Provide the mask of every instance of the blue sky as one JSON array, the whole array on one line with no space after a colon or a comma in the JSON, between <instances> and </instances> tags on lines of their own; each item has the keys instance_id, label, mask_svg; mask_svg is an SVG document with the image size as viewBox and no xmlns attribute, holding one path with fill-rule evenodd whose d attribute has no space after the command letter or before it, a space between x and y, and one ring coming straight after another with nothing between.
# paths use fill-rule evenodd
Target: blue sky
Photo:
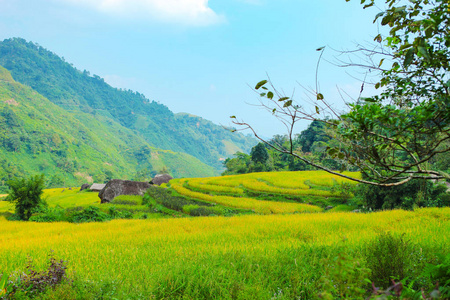
<instances>
[{"instance_id":1,"label":"blue sky","mask_svg":"<svg viewBox=\"0 0 450 300\"><path fill-rule=\"evenodd\" d=\"M284 133L284 128L266 112L250 104L258 104L258 98L249 86L253 86L268 74L276 85L290 95L295 88L296 99L302 104L303 87L315 86L315 71L319 54L315 48L327 45L325 60L321 62L319 77L321 90L330 102L341 106L337 86L356 98L360 89L362 76L358 70L345 70L332 64L338 54L330 49L353 49L356 43L370 42L377 33L377 25L372 23L374 15L379 12L376 8L363 10L358 0L317 0L313 1L293 0L137 0L0 0L0 38L21 37L37 43L63 57L80 70L87 70L104 78L113 86L135 90L144 94L150 99L164 104L175 112L188 112L224 125L230 125L229 116L235 115L255 126L259 133L266 137ZM305 122L297 127L298 133L307 126Z\"/></svg>"}]
</instances>

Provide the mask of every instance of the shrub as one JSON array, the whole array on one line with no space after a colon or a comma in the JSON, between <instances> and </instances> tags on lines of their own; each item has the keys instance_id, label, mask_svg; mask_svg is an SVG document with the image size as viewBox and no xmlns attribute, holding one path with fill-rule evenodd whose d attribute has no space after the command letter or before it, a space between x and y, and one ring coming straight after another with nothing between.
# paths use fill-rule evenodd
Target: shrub
<instances>
[{"instance_id":1,"label":"shrub","mask_svg":"<svg viewBox=\"0 0 450 300\"><path fill-rule=\"evenodd\" d=\"M386 288L392 285L392 280L398 281L405 278L411 261L411 249L410 242L404 238L404 235L395 235L389 232L387 232L379 235L375 240L368 244L365 250L365 257L367 262L367 266L371 269L371 281L380 286Z\"/></svg>"},{"instance_id":2,"label":"shrub","mask_svg":"<svg viewBox=\"0 0 450 300\"><path fill-rule=\"evenodd\" d=\"M62 208L60 207L57 207L53 208L47 208L47 210L46 211L39 214L34 215L30 217L29 221L38 222L51 222L64 221L66 220L65 215L66 211Z\"/></svg>"},{"instance_id":3,"label":"shrub","mask_svg":"<svg viewBox=\"0 0 450 300\"><path fill-rule=\"evenodd\" d=\"M7 183L10 189L9 195L7 196L6 200L10 202L15 203L15 209L19 219L22 220L29 220L33 213L36 208L43 204L41 198L43 192L44 184L44 175L37 175L28 179L18 179L18 178L8 181Z\"/></svg>"},{"instance_id":4,"label":"shrub","mask_svg":"<svg viewBox=\"0 0 450 300\"><path fill-rule=\"evenodd\" d=\"M434 184L430 181L416 179L399 186L385 187L381 187L370 185L366 185L362 184L358 186L355 194L363 201L366 207L374 210L385 209L392 209L396 208L411 209L415 207L438 207L445 206L447 202L445 190L447 189L444 185L438 184L439 185Z\"/></svg>"},{"instance_id":5,"label":"shrub","mask_svg":"<svg viewBox=\"0 0 450 300\"><path fill-rule=\"evenodd\" d=\"M0 287L3 287L3 296L1 290L0 293L1 299L16 299L29 298L46 291L47 288L52 288L61 283L67 278L66 275L67 266L65 261L56 259L53 253L49 253L49 260L47 269L43 271L36 271L30 258L25 271L15 282L11 281L7 282L7 276L3 275L0 283ZM6 281L6 287L4 286Z\"/></svg>"},{"instance_id":6,"label":"shrub","mask_svg":"<svg viewBox=\"0 0 450 300\"><path fill-rule=\"evenodd\" d=\"M110 215L112 219L131 219L133 215L130 211L124 210L119 210L117 207L113 206L109 208L109 215Z\"/></svg>"},{"instance_id":7,"label":"shrub","mask_svg":"<svg viewBox=\"0 0 450 300\"><path fill-rule=\"evenodd\" d=\"M69 221L76 223L89 222L101 222L106 221L111 219L109 215L101 211L98 207L90 206L79 212L75 212L72 216Z\"/></svg>"},{"instance_id":8,"label":"shrub","mask_svg":"<svg viewBox=\"0 0 450 300\"><path fill-rule=\"evenodd\" d=\"M196 205L186 205L182 207L183 212L187 214L190 214L192 210L196 209L200 206Z\"/></svg>"}]
</instances>

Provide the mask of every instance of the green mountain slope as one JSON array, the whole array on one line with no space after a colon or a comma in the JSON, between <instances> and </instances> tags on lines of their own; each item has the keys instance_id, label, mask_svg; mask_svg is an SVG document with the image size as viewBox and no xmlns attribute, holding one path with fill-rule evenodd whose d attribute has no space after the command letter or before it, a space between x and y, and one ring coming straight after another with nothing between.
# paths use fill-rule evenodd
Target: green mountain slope
<instances>
[{"instance_id":1,"label":"green mountain slope","mask_svg":"<svg viewBox=\"0 0 450 300\"><path fill-rule=\"evenodd\" d=\"M31 87L54 103L67 110L85 112L97 117L102 116L110 117L123 126L132 130L141 136L152 146L179 152L184 152L194 156L203 162L219 170L223 168L220 158L228 157L237 151L249 152L256 141L239 133L232 133L213 123L198 117L185 114L174 114L165 105L146 99L142 94L128 90L124 90L113 88L97 75L90 76L89 72L78 70L55 54L36 44L17 38L0 41L0 64L10 71L15 80Z\"/></svg>"},{"instance_id":2,"label":"green mountain slope","mask_svg":"<svg viewBox=\"0 0 450 300\"><path fill-rule=\"evenodd\" d=\"M216 174L215 170L188 154L158 149L149 145L143 138L108 117L76 111L70 112L56 105L32 89L14 81L8 71L0 66L0 190L7 180L16 176L44 173L52 186L75 185L91 181L102 182L111 178L134 179L148 179L163 167L167 167L174 177L191 176L212 176Z\"/></svg>"}]
</instances>

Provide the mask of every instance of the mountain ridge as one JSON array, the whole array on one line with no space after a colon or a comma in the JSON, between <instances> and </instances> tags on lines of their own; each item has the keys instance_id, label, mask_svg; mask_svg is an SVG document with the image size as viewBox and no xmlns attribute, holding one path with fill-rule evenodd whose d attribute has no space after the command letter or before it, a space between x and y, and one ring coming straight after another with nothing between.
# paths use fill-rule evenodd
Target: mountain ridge
<instances>
[{"instance_id":1,"label":"mountain ridge","mask_svg":"<svg viewBox=\"0 0 450 300\"><path fill-rule=\"evenodd\" d=\"M141 137L108 117L91 115L87 113L67 111L53 103L29 87L14 81L8 71L0 66L0 190L5 190L7 181L12 178L44 173L48 179L47 186L72 186L87 182L103 182L113 178L148 180L161 169L168 169L174 177L195 176L213 176L218 173L211 167L206 165L188 154L159 149L151 146Z\"/></svg>"},{"instance_id":2,"label":"mountain ridge","mask_svg":"<svg viewBox=\"0 0 450 300\"><path fill-rule=\"evenodd\" d=\"M123 126L133 131L151 145L158 148L187 153L195 157L219 171L223 169L221 158L231 156L230 149L247 152L256 144L256 140L245 136L240 133L231 133L220 126L202 118L188 114L175 114L162 104L148 99L142 94L133 91L113 88L97 75L92 75L86 70L80 71L52 52L38 45L19 38L13 38L0 42L0 64L10 71L15 80L31 87L54 103L69 111L80 111L96 116L105 116L115 120Z\"/></svg>"}]
</instances>

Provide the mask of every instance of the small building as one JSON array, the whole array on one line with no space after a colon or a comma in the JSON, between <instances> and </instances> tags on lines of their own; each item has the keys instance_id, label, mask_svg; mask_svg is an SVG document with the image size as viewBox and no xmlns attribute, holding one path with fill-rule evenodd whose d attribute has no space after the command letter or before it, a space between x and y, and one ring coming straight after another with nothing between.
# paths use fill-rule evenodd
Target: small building
<instances>
[{"instance_id":1,"label":"small building","mask_svg":"<svg viewBox=\"0 0 450 300\"><path fill-rule=\"evenodd\" d=\"M106 185L107 184L101 184L95 183L91 185L89 189L92 191L100 192Z\"/></svg>"},{"instance_id":2,"label":"small building","mask_svg":"<svg viewBox=\"0 0 450 300\"><path fill-rule=\"evenodd\" d=\"M158 186L164 183L168 183L173 177L168 174L157 174L150 182L150 184L154 185L158 185Z\"/></svg>"}]
</instances>

